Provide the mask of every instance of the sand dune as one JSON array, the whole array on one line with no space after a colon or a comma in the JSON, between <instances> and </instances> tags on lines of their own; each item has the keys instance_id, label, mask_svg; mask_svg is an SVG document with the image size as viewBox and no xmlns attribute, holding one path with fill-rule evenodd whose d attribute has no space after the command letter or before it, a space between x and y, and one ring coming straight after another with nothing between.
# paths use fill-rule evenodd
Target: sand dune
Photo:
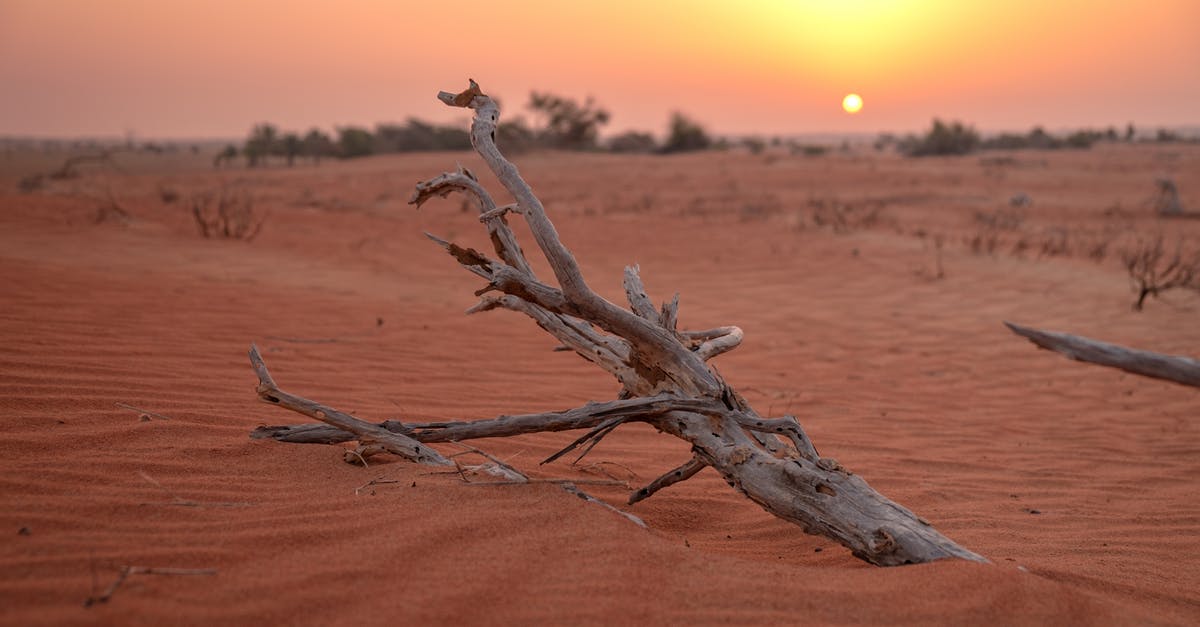
<instances>
[{"instance_id":1,"label":"sand dune","mask_svg":"<svg viewBox=\"0 0 1200 627\"><path fill-rule=\"evenodd\" d=\"M565 408L614 397L616 384L514 313L462 316L480 283L422 237L422 230L481 248L487 241L475 217L450 198L414 211L405 204L412 183L462 162L483 172L473 155L458 154L392 157L283 169L219 172L188 164L96 172L31 195L14 192L21 165L9 155L0 167L0 565L0 621L9 624L307 623L312 624L1194 624L1200 620L1200 391L1066 360L1037 350L1002 327L1004 318L1168 353L1200 355L1200 296L1171 292L1135 314L1115 248L1156 229L1198 240L1200 224L1159 222L1143 208L1157 173L1172 172L1187 200L1200 205L1200 148L1107 145L1079 153L1017 153L1009 165L988 165L977 158L910 160L867 154L804 157L709 154L668 158L533 154L518 160L595 288L616 299L623 265L637 262L655 299L682 292L682 326L741 325L747 341L714 362L760 411L796 414L820 449L994 564L947 563L886 569L865 565L839 546L773 518L726 486L711 470L627 509L624 486L582 486L644 519L649 531L548 484L480 487L385 457L365 469L342 463L342 447L288 445L246 437L256 425L301 422L299 417L257 402L245 351L257 341L282 387L370 419L443 420ZM634 424L618 430L578 465L536 463L575 436L546 433L476 444L536 476L621 480L637 486L687 458L685 444ZM236 180L252 190L268 222L253 243L202 239L182 206L191 193ZM217 570L213 576L132 575L105 604L83 607L127 566ZM975 216L1003 210L1017 191L1035 198L1016 229L989 232ZM108 189L135 219L97 222L96 189ZM1060 230L1069 234L1065 255L1044 250ZM1086 254L1103 236L1114 241L1103 261ZM988 255L971 238L991 233L1001 243ZM831 211L849 221L836 229L819 215ZM171 204L158 197L164 185L184 195ZM143 419L117 402L166 416Z\"/></svg>"}]
</instances>

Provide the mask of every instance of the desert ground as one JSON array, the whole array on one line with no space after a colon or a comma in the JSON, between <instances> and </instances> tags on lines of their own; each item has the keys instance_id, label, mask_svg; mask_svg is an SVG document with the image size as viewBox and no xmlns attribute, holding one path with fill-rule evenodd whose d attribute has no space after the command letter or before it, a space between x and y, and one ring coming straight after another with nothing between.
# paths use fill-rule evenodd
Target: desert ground
<instances>
[{"instance_id":1,"label":"desert ground","mask_svg":"<svg viewBox=\"0 0 1200 627\"><path fill-rule=\"evenodd\" d=\"M463 163L499 198L506 197L475 154L441 153L215 170L205 154L120 154L23 193L20 179L56 168L65 155L0 154L0 622L10 624L1198 624L1200 615L1200 390L1063 359L1007 332L1004 319L1170 354L1200 355L1200 293L1172 290L1135 312L1121 253L1161 233L1168 243L1200 244L1200 220L1165 220L1150 210L1157 176L1173 177L1188 209L1200 209L1200 144L1100 144L1087 151L1031 151L910 159L864 147L817 156L729 151L664 157L542 152L514 156L595 289L617 302L623 266L636 263L656 302L681 293L681 327L741 326L744 344L713 362L761 413L796 415L819 449L993 564L948 561L892 568L868 566L838 544L777 519L727 486L711 468L630 508L629 492L688 458L687 444L640 424L623 426L578 463L537 464L579 434L547 433L471 443L538 478L570 478L591 494L643 519L647 528L546 483L491 486L380 455L365 468L342 461L347 445L297 445L247 437L259 425L299 424L306 418L259 402L246 352L256 342L282 388L371 420L451 421L560 409L615 397L618 384L514 312L463 315L482 285L423 235L424 231L484 250L488 242L476 214L456 196L414 209L407 204L414 183ZM191 212L193 199L225 187L247 197L263 228L252 240L201 235ZM97 602L125 566L189 570L131 574L104 602Z\"/></svg>"}]
</instances>

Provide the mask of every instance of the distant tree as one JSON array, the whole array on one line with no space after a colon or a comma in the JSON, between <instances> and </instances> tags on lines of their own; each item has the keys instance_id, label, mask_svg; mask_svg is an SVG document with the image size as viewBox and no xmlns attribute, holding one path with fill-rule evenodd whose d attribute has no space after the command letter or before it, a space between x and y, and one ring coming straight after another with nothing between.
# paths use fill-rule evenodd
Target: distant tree
<instances>
[{"instance_id":1,"label":"distant tree","mask_svg":"<svg viewBox=\"0 0 1200 627\"><path fill-rule=\"evenodd\" d=\"M738 142L752 154L757 155L761 154L766 149L767 145L766 141L759 137L752 136L743 138Z\"/></svg>"},{"instance_id":2,"label":"distant tree","mask_svg":"<svg viewBox=\"0 0 1200 627\"><path fill-rule=\"evenodd\" d=\"M601 108L589 97L582 105L570 99L547 93L535 92L531 93L530 100L527 106L535 115L543 119L545 125L538 133L540 139L550 147L572 150L590 150L596 148L599 128L608 122L610 117L609 112Z\"/></svg>"},{"instance_id":3,"label":"distant tree","mask_svg":"<svg viewBox=\"0 0 1200 627\"><path fill-rule=\"evenodd\" d=\"M497 126L496 139L497 145L503 147L506 152L518 153L526 151L534 147L537 143L537 137L535 131L529 126L524 118L518 116L512 120L502 122Z\"/></svg>"},{"instance_id":4,"label":"distant tree","mask_svg":"<svg viewBox=\"0 0 1200 627\"><path fill-rule=\"evenodd\" d=\"M945 123L935 117L931 129L922 137L909 136L903 143L901 147L904 153L910 156L950 155L962 155L974 151L980 144L980 137L974 129L959 122ZM1031 136L1041 130L1037 128Z\"/></svg>"},{"instance_id":5,"label":"distant tree","mask_svg":"<svg viewBox=\"0 0 1200 627\"><path fill-rule=\"evenodd\" d=\"M659 152L668 153L703 150L712 146L712 140L702 126L690 119L680 112L672 112L670 121L667 138Z\"/></svg>"},{"instance_id":6,"label":"distant tree","mask_svg":"<svg viewBox=\"0 0 1200 627\"><path fill-rule=\"evenodd\" d=\"M1127 125L1124 137L1125 142L1131 142L1135 139L1136 135L1136 130L1134 125L1131 121Z\"/></svg>"},{"instance_id":7,"label":"distant tree","mask_svg":"<svg viewBox=\"0 0 1200 627\"><path fill-rule=\"evenodd\" d=\"M1057 140L1046 132L1041 126L1035 126L1030 132L1028 136L1029 145L1034 148L1049 149L1058 148Z\"/></svg>"},{"instance_id":8,"label":"distant tree","mask_svg":"<svg viewBox=\"0 0 1200 627\"><path fill-rule=\"evenodd\" d=\"M302 148L305 155L313 160L314 164L319 164L322 157L332 156L336 154L336 148L333 141L330 136L316 128L312 128L304 137L302 141L303 145Z\"/></svg>"},{"instance_id":9,"label":"distant tree","mask_svg":"<svg viewBox=\"0 0 1200 627\"><path fill-rule=\"evenodd\" d=\"M248 167L256 167L261 159L265 161L269 155L277 151L278 129L274 125L267 123L261 123L253 127L251 133L244 146L243 151L247 159Z\"/></svg>"},{"instance_id":10,"label":"distant tree","mask_svg":"<svg viewBox=\"0 0 1200 627\"><path fill-rule=\"evenodd\" d=\"M233 144L228 144L225 148L218 153L214 158L213 163L214 168L219 168L232 162L238 155L238 148Z\"/></svg>"},{"instance_id":11,"label":"distant tree","mask_svg":"<svg viewBox=\"0 0 1200 627\"><path fill-rule=\"evenodd\" d=\"M1156 130L1155 140L1156 142L1165 143L1170 143L1179 141L1180 137L1174 132L1164 128L1161 128Z\"/></svg>"},{"instance_id":12,"label":"distant tree","mask_svg":"<svg viewBox=\"0 0 1200 627\"><path fill-rule=\"evenodd\" d=\"M373 155L374 138L371 133L364 128L351 126L337 129L338 133L338 155L342 158L352 158Z\"/></svg>"},{"instance_id":13,"label":"distant tree","mask_svg":"<svg viewBox=\"0 0 1200 627\"><path fill-rule=\"evenodd\" d=\"M607 147L610 151L620 153L650 153L654 152L658 149L657 142L651 134L637 131L629 131L610 138L607 143Z\"/></svg>"},{"instance_id":14,"label":"distant tree","mask_svg":"<svg viewBox=\"0 0 1200 627\"><path fill-rule=\"evenodd\" d=\"M287 166L291 168L294 164L295 157L301 154L303 146L302 140L298 134L289 132L282 137L281 144L282 150L286 159Z\"/></svg>"},{"instance_id":15,"label":"distant tree","mask_svg":"<svg viewBox=\"0 0 1200 627\"><path fill-rule=\"evenodd\" d=\"M374 153L458 150L466 150L471 148L469 133L465 129L454 126L439 126L410 117L405 125L387 124L377 125L374 135L373 147Z\"/></svg>"}]
</instances>

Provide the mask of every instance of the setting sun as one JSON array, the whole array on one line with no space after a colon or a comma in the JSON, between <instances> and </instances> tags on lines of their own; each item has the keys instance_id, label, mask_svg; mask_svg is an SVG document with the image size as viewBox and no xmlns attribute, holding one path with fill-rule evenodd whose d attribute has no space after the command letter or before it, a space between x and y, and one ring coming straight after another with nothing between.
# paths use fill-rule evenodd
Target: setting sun
<instances>
[{"instance_id":1,"label":"setting sun","mask_svg":"<svg viewBox=\"0 0 1200 627\"><path fill-rule=\"evenodd\" d=\"M842 102L842 107L847 113L854 114L858 113L862 109L863 103L862 97L854 93L852 93L845 96Z\"/></svg>"}]
</instances>

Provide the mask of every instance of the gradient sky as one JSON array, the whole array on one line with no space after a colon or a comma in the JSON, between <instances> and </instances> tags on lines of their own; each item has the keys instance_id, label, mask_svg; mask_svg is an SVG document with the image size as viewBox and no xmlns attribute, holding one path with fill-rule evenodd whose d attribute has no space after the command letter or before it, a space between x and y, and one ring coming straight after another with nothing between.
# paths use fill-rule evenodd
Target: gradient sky
<instances>
[{"instance_id":1,"label":"gradient sky","mask_svg":"<svg viewBox=\"0 0 1200 627\"><path fill-rule=\"evenodd\" d=\"M607 133L634 128L663 133L669 111L682 110L720 134L907 131L925 127L933 116L963 120L985 130L1121 125L1131 121L1144 128L1200 124L1200 0L915 0L571 1L235 0L0 0L0 136L121 136L131 131L141 138L241 137L256 121L271 121L288 130L405 120L411 116L437 121L467 119L433 99L439 89L459 91L472 76L514 115L534 88L580 99L592 95L614 115ZM862 94L866 107L855 117L840 111L841 99L851 91Z\"/></svg>"}]
</instances>

